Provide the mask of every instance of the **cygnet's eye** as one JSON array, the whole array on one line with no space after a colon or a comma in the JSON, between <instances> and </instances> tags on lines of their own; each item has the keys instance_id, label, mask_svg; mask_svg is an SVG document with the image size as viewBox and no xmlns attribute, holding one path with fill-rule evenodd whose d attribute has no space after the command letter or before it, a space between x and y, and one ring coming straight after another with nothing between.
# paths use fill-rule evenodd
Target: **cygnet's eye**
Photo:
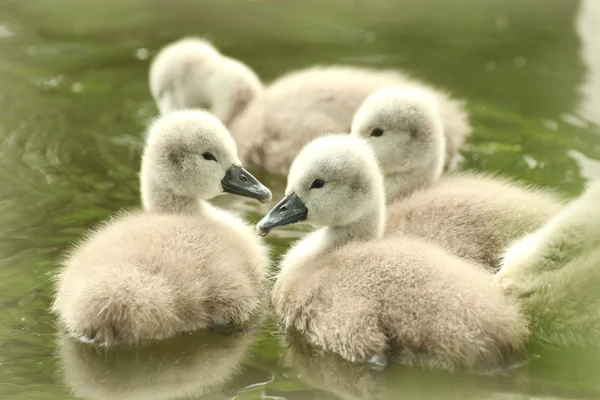
<instances>
[{"instance_id":1,"label":"cygnet's eye","mask_svg":"<svg viewBox=\"0 0 600 400\"><path fill-rule=\"evenodd\" d=\"M210 153L210 152L206 152L202 154L202 156L205 160L214 161L216 162L217 161L213 154Z\"/></svg>"},{"instance_id":2,"label":"cygnet's eye","mask_svg":"<svg viewBox=\"0 0 600 400\"><path fill-rule=\"evenodd\" d=\"M310 189L317 188L321 188L323 187L325 183L324 181L320 179L317 179L312 182Z\"/></svg>"},{"instance_id":3,"label":"cygnet's eye","mask_svg":"<svg viewBox=\"0 0 600 400\"><path fill-rule=\"evenodd\" d=\"M370 136L371 137L379 137L383 135L384 131L383 129L379 128L375 128L371 131Z\"/></svg>"}]
</instances>

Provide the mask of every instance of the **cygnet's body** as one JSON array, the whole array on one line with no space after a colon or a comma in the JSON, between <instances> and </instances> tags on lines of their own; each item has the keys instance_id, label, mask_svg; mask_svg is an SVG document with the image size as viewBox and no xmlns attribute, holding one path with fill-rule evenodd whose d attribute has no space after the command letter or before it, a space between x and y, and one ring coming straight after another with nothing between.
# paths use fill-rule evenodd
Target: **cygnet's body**
<instances>
[{"instance_id":1,"label":"cygnet's body","mask_svg":"<svg viewBox=\"0 0 600 400\"><path fill-rule=\"evenodd\" d=\"M520 347L527 334L525 323L515 305L491 284L490 275L475 264L458 258L435 246L415 238L395 237L382 240L385 222L384 192L382 178L373 154L362 140L343 135L336 135L315 140L303 148L291 166L285 197L257 226L264 235L272 228L304 220L323 228L302 239L284 256L271 298L276 317L284 330L300 332L312 344L335 353L352 362L381 361L387 355L399 363L449 369L497 366Z\"/></svg>"},{"instance_id":2,"label":"cygnet's body","mask_svg":"<svg viewBox=\"0 0 600 400\"><path fill-rule=\"evenodd\" d=\"M210 114L197 111L181 111L164 117L153 124L142 160L141 189L144 210L126 213L106 222L77 245L67 256L57 277L57 291L53 307L63 328L70 334L99 344L136 343L153 339L163 339L181 332L226 325L244 325L259 311L264 290L263 278L268 262L265 249L255 232L237 218L215 208L204 201L225 192L235 193L265 201L270 199L271 193L240 166L234 142L224 126Z\"/></svg>"},{"instance_id":3,"label":"cygnet's body","mask_svg":"<svg viewBox=\"0 0 600 400\"><path fill-rule=\"evenodd\" d=\"M493 272L499 268L501 253L511 242L541 227L554 215L561 210L562 204L552 193L518 184L509 180L482 174L463 173L444 176L430 188L419 190L402 200L395 201L388 205L388 223L385 236L392 236L400 234L416 236L431 242L462 258L470 260Z\"/></svg>"},{"instance_id":4,"label":"cygnet's body","mask_svg":"<svg viewBox=\"0 0 600 400\"><path fill-rule=\"evenodd\" d=\"M400 234L416 236L442 247L457 256L471 260L493 271L498 268L500 252L512 241L538 228L562 208L562 203L550 192L532 188L509 180L484 174L466 173L455 173L442 175L446 141L444 136L439 112L428 93L418 90L387 89L375 93L366 100L357 113L351 135L364 138L372 146L384 173L388 208L387 237Z\"/></svg>"},{"instance_id":5,"label":"cygnet's body","mask_svg":"<svg viewBox=\"0 0 600 400\"><path fill-rule=\"evenodd\" d=\"M344 66L323 66L305 69L288 74L275 81L236 118L231 126L232 133L246 151L244 158L252 165L260 165L271 173L286 174L291 163L304 144L325 132L348 132L355 112L365 99L376 90L388 87L415 87L428 92L435 98L443 115L443 127L447 142L444 166L448 166L462 144L471 131L466 112L462 103L449 97L446 93L438 91L399 72Z\"/></svg>"},{"instance_id":6,"label":"cygnet's body","mask_svg":"<svg viewBox=\"0 0 600 400\"><path fill-rule=\"evenodd\" d=\"M271 173L285 175L293 159L304 144L325 132L348 132L355 112L368 95L379 89L390 87L419 88L430 93L438 104L442 117L444 132L447 139L445 166L449 164L471 130L463 103L453 99L447 94L396 71L380 70L346 66L318 66L304 69L286 74L263 89L255 75L250 69L239 62L222 55L205 41L196 38L196 46L189 45L193 39L188 38L170 45L160 52L151 68L151 88L161 112L168 112L170 107L162 106L169 98L178 99L177 107L205 106L227 124L239 146L241 159L249 165L262 167Z\"/></svg>"},{"instance_id":7,"label":"cygnet's body","mask_svg":"<svg viewBox=\"0 0 600 400\"><path fill-rule=\"evenodd\" d=\"M580 197L574 200L558 214L538 230L513 243L503 255L502 268L494 277L494 282L519 302L531 325L533 338L537 342L563 347L594 345L597 349L600 343L600 182L594 182Z\"/></svg>"}]
</instances>

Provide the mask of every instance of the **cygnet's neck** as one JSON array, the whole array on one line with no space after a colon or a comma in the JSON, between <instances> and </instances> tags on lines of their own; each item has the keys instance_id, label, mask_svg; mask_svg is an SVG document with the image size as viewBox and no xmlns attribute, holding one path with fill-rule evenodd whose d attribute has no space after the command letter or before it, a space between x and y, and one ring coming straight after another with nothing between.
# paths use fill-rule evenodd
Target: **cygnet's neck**
<instances>
[{"instance_id":1,"label":"cygnet's neck","mask_svg":"<svg viewBox=\"0 0 600 400\"><path fill-rule=\"evenodd\" d=\"M252 101L256 99L262 91L262 86L248 86L243 85L236 87L222 88L217 92L212 94L212 105L208 110L227 126L230 126L234 120L236 120L249 105Z\"/></svg>"},{"instance_id":2,"label":"cygnet's neck","mask_svg":"<svg viewBox=\"0 0 600 400\"><path fill-rule=\"evenodd\" d=\"M210 107L209 108L210 112L222 121L225 125L229 126L248 106L252 102L265 90L261 82L251 69L244 64L236 60L225 57L224 56L219 73L218 85L210 84L205 89L209 98Z\"/></svg>"},{"instance_id":3,"label":"cygnet's neck","mask_svg":"<svg viewBox=\"0 0 600 400\"><path fill-rule=\"evenodd\" d=\"M344 225L338 225L328 226L322 229L322 232L327 248L332 249L338 248L352 242L365 242L371 240L382 239L385 228L385 200L382 188L381 192L374 198L372 203L365 206L365 210L360 217Z\"/></svg>"},{"instance_id":4,"label":"cygnet's neck","mask_svg":"<svg viewBox=\"0 0 600 400\"><path fill-rule=\"evenodd\" d=\"M142 202L144 210L150 212L176 214L180 214L197 215L203 212L205 204L199 199L195 197L181 195L177 194L170 189L151 184L146 184L142 183Z\"/></svg>"},{"instance_id":5,"label":"cygnet's neck","mask_svg":"<svg viewBox=\"0 0 600 400\"><path fill-rule=\"evenodd\" d=\"M331 251L334 251L347 244L355 242L364 242L379 239L383 236L383 232L385 228L385 208L382 189L381 201L378 207L373 209L350 223L344 225L324 227L306 236L292 247L286 254L282 264L282 269L280 273L280 278L284 275L300 268L310 259Z\"/></svg>"},{"instance_id":6,"label":"cygnet's neck","mask_svg":"<svg viewBox=\"0 0 600 400\"><path fill-rule=\"evenodd\" d=\"M429 186L439 179L443 173L446 162L446 139L441 128L441 121L431 120L432 127L431 132L432 141L429 147L420 154L421 158L410 161L403 165L396 165L389 169L384 168L384 176L386 195L386 199L388 203L405 197L417 190ZM435 128L436 124L440 127Z\"/></svg>"},{"instance_id":7,"label":"cygnet's neck","mask_svg":"<svg viewBox=\"0 0 600 400\"><path fill-rule=\"evenodd\" d=\"M441 175L443 168L432 168L428 171L421 171L417 169L405 170L392 172L385 175L385 184L386 198L388 203L405 197L417 190L428 186L437 180Z\"/></svg>"},{"instance_id":8,"label":"cygnet's neck","mask_svg":"<svg viewBox=\"0 0 600 400\"><path fill-rule=\"evenodd\" d=\"M371 240L376 240L382 238L385 227L385 209L382 203L381 207L374 207L371 212L366 212L356 220L348 224L323 228L326 241L331 249L338 248L352 242L363 242Z\"/></svg>"}]
</instances>

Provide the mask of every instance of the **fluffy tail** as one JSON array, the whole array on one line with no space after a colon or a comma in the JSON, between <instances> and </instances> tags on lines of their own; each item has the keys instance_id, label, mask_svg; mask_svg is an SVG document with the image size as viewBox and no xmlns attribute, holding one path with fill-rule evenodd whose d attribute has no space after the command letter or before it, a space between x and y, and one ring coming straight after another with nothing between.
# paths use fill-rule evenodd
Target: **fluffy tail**
<instances>
[{"instance_id":1,"label":"fluffy tail","mask_svg":"<svg viewBox=\"0 0 600 400\"><path fill-rule=\"evenodd\" d=\"M177 290L156 276L142 273L130 265L127 273L120 273L121 269L113 269L111 274L100 274L91 279L87 279L79 274L79 269L65 269L57 277L57 295L52 307L65 331L83 341L106 345L121 343L134 344L148 339L169 337L181 323L176 310Z\"/></svg>"},{"instance_id":2,"label":"fluffy tail","mask_svg":"<svg viewBox=\"0 0 600 400\"><path fill-rule=\"evenodd\" d=\"M493 280L508 293L517 298L530 322L533 342L563 346L600 345L600 182L594 182L585 192L537 231L525 237L511 246L504 255L502 267Z\"/></svg>"}]
</instances>

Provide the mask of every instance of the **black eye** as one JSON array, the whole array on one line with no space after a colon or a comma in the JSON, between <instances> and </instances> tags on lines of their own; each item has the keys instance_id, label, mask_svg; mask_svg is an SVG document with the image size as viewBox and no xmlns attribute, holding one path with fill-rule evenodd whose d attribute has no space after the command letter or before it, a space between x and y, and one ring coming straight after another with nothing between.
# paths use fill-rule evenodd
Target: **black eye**
<instances>
[{"instance_id":1,"label":"black eye","mask_svg":"<svg viewBox=\"0 0 600 400\"><path fill-rule=\"evenodd\" d=\"M313 181L311 185L310 189L317 188L322 188L324 186L325 182L323 180L319 179Z\"/></svg>"},{"instance_id":2,"label":"black eye","mask_svg":"<svg viewBox=\"0 0 600 400\"><path fill-rule=\"evenodd\" d=\"M375 128L371 131L370 136L373 137L378 137L382 136L384 132L383 129L379 128Z\"/></svg>"},{"instance_id":3,"label":"black eye","mask_svg":"<svg viewBox=\"0 0 600 400\"><path fill-rule=\"evenodd\" d=\"M206 160L215 161L215 162L217 161L215 157L209 152L206 152L202 154L202 157Z\"/></svg>"}]
</instances>

